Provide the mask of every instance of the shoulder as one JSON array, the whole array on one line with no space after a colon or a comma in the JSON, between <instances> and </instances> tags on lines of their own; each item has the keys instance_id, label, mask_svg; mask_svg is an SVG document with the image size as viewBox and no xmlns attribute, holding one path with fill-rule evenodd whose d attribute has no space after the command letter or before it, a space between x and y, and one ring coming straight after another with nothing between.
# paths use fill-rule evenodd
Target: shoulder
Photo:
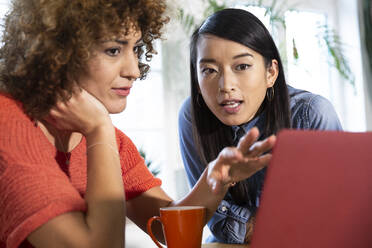
<instances>
[{"instance_id":1,"label":"shoulder","mask_svg":"<svg viewBox=\"0 0 372 248\"><path fill-rule=\"evenodd\" d=\"M22 105L21 103L13 99L11 96L4 93L0 92L0 107L1 105L0 112L0 121L5 119L10 120L15 118L13 117L17 117L23 119L29 119L23 110Z\"/></svg>"},{"instance_id":2,"label":"shoulder","mask_svg":"<svg viewBox=\"0 0 372 248\"><path fill-rule=\"evenodd\" d=\"M289 85L288 89L290 100L290 107L291 109L302 108L311 108L316 109L320 108L324 105L326 107L332 107L332 104L325 97L312 93L308 91L297 89L290 86Z\"/></svg>"},{"instance_id":3,"label":"shoulder","mask_svg":"<svg viewBox=\"0 0 372 248\"><path fill-rule=\"evenodd\" d=\"M0 93L0 148L3 156L9 156L16 157L18 162L27 160L36 162L40 162L40 159L44 153L40 153L41 149L38 147L43 147L43 141L42 137L38 131L38 127L33 122L23 111L21 104L10 97Z\"/></svg>"},{"instance_id":4,"label":"shoulder","mask_svg":"<svg viewBox=\"0 0 372 248\"><path fill-rule=\"evenodd\" d=\"M0 91L0 103L2 106L15 105L17 104L17 101L13 99L10 95L4 92ZM2 111L5 109L1 108L1 112Z\"/></svg>"},{"instance_id":5,"label":"shoulder","mask_svg":"<svg viewBox=\"0 0 372 248\"><path fill-rule=\"evenodd\" d=\"M124 134L121 130L115 128L120 157L120 161L122 170L122 174L126 196L126 200L131 200L131 199L156 186L161 186L161 180L154 177L149 170L146 165L144 160L141 156L139 152L134 144L128 136Z\"/></svg>"},{"instance_id":6,"label":"shoulder","mask_svg":"<svg viewBox=\"0 0 372 248\"><path fill-rule=\"evenodd\" d=\"M182 104L179 111L178 118L178 126L180 134L180 135L184 135L186 132L187 136L192 134L190 134L190 133L192 129L191 127L192 125L191 106L191 98L189 97L187 97Z\"/></svg>"},{"instance_id":7,"label":"shoulder","mask_svg":"<svg viewBox=\"0 0 372 248\"><path fill-rule=\"evenodd\" d=\"M126 169L133 167L143 160L137 148L131 139L125 134L122 131L115 127L116 135L116 139L120 156L120 159L122 163L122 165L125 165Z\"/></svg>"},{"instance_id":8,"label":"shoulder","mask_svg":"<svg viewBox=\"0 0 372 248\"><path fill-rule=\"evenodd\" d=\"M31 118L24 113L23 108L21 103L15 100L10 96L0 92L0 136L3 141L8 137L15 142L18 138L23 139L29 136L26 135L33 135L28 132L34 132L35 126Z\"/></svg>"},{"instance_id":9,"label":"shoulder","mask_svg":"<svg viewBox=\"0 0 372 248\"><path fill-rule=\"evenodd\" d=\"M34 129L33 127L35 126L31 118L26 115L23 110L22 104L11 97L0 92L0 132L5 134L12 130L19 129L25 130L30 129ZM19 136L19 134L15 136Z\"/></svg>"},{"instance_id":10,"label":"shoulder","mask_svg":"<svg viewBox=\"0 0 372 248\"><path fill-rule=\"evenodd\" d=\"M130 138L126 135L119 129L117 127L113 127L115 128L115 132L117 140L118 141L122 142L126 142L130 141Z\"/></svg>"},{"instance_id":11,"label":"shoulder","mask_svg":"<svg viewBox=\"0 0 372 248\"><path fill-rule=\"evenodd\" d=\"M338 130L342 129L339 119L333 105L329 100L322 96L317 94L312 93L307 91L294 88L289 85L288 90L290 98L290 106L292 119L292 123L294 128L300 128L323 129L332 129Z\"/></svg>"},{"instance_id":12,"label":"shoulder","mask_svg":"<svg viewBox=\"0 0 372 248\"><path fill-rule=\"evenodd\" d=\"M117 128L115 126L116 138L119 148L119 152L122 151L134 153L137 153L137 149L135 145L129 137L123 132Z\"/></svg>"},{"instance_id":13,"label":"shoulder","mask_svg":"<svg viewBox=\"0 0 372 248\"><path fill-rule=\"evenodd\" d=\"M183 102L179 110L179 121L182 122L188 120L186 121L191 121L191 98L189 97L187 97Z\"/></svg>"}]
</instances>

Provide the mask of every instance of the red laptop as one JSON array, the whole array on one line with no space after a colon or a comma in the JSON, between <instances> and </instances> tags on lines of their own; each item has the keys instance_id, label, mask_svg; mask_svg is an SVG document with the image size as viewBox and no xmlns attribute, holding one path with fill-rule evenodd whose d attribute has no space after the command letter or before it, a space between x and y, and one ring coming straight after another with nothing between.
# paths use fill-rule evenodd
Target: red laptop
<instances>
[{"instance_id":1,"label":"red laptop","mask_svg":"<svg viewBox=\"0 0 372 248\"><path fill-rule=\"evenodd\" d=\"M258 248L372 248L372 132L358 133L327 131L304 131L284 130L278 134L276 144L273 150L273 156L267 171L251 247Z\"/></svg>"}]
</instances>

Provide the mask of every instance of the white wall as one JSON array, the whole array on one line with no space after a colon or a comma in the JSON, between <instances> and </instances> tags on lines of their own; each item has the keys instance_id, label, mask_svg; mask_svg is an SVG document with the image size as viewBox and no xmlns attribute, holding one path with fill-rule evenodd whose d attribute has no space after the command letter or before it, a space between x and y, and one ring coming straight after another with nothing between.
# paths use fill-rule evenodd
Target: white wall
<instances>
[{"instance_id":1,"label":"white wall","mask_svg":"<svg viewBox=\"0 0 372 248\"><path fill-rule=\"evenodd\" d=\"M349 131L364 131L367 129L366 118L365 92L363 73L362 58L360 42L360 37L358 15L357 1L343 0L338 0L338 14L337 18L338 22L336 27L338 28L342 40L346 45L345 53L350 63L350 65L355 77L355 90L347 84L344 85L343 90L344 99L340 100L344 102L343 107L344 114L348 116L345 125Z\"/></svg>"},{"instance_id":2,"label":"white wall","mask_svg":"<svg viewBox=\"0 0 372 248\"><path fill-rule=\"evenodd\" d=\"M2 19L5 15L9 7L9 1L7 0L0 0L0 15L1 21L2 23Z\"/></svg>"},{"instance_id":3,"label":"white wall","mask_svg":"<svg viewBox=\"0 0 372 248\"><path fill-rule=\"evenodd\" d=\"M183 31L182 27L177 23L172 22L168 28L167 38L162 44L163 57L162 58L164 91L165 101L165 126L166 148L167 158L163 168L165 175L163 181L166 187L166 189L174 198L179 199L183 197L188 191L188 185L179 148L178 129L178 111L184 99L190 94L189 89L189 75L188 52L188 38Z\"/></svg>"}]
</instances>

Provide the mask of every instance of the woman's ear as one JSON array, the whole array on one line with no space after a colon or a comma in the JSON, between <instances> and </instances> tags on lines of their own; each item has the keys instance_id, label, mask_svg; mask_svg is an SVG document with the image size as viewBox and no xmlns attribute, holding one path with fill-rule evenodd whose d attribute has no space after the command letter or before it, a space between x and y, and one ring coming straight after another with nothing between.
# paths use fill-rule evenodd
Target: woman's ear
<instances>
[{"instance_id":1,"label":"woman's ear","mask_svg":"<svg viewBox=\"0 0 372 248\"><path fill-rule=\"evenodd\" d=\"M271 64L267 69L267 88L273 87L275 83L279 73L278 65L278 61L274 59L271 62Z\"/></svg>"}]
</instances>

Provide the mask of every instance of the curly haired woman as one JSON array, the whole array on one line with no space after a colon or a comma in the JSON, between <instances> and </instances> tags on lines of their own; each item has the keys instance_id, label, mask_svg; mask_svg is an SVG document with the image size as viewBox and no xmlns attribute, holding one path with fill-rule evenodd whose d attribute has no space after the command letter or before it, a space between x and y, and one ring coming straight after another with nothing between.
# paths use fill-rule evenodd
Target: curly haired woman
<instances>
[{"instance_id":1,"label":"curly haired woman","mask_svg":"<svg viewBox=\"0 0 372 248\"><path fill-rule=\"evenodd\" d=\"M275 138L270 138L249 150L258 136L257 130L247 135L238 146L224 149L216 159L211 162L192 191L180 201L175 202L160 188L161 181L153 176L148 170L134 145L126 135L113 126L109 114L123 112L131 88L135 80L146 76L149 66L140 61L149 61L154 53L153 41L161 37L161 29L168 20L164 15L166 7L164 0L13 0L11 9L5 19L3 42L0 52L0 79L1 85L0 106L0 248L31 247L124 247L125 216L145 230L147 219L159 213L159 207L183 205L201 205L207 208L207 220L211 217L233 181L238 181L253 174L268 163L271 155L261 155L273 146ZM162 240L161 228L157 226L156 235ZM255 154L254 159L245 156Z\"/></svg>"}]
</instances>

